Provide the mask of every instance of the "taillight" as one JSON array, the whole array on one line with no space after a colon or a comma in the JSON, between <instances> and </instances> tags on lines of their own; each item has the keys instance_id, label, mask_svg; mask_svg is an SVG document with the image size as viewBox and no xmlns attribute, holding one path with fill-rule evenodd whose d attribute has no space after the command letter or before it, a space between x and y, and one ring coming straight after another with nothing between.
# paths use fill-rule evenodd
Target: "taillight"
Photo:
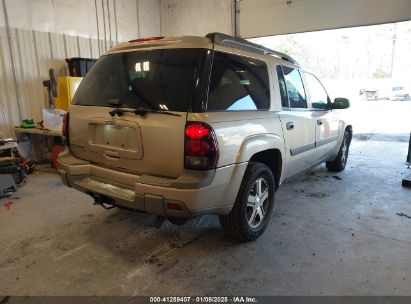
<instances>
[{"instance_id":1,"label":"taillight","mask_svg":"<svg viewBox=\"0 0 411 304\"><path fill-rule=\"evenodd\" d=\"M62 135L65 140L65 144L68 146L70 145L69 142L69 112L68 112L64 114L63 120L62 131Z\"/></svg>"},{"instance_id":2,"label":"taillight","mask_svg":"<svg viewBox=\"0 0 411 304\"><path fill-rule=\"evenodd\" d=\"M199 169L203 170L216 168L218 157L218 146L216 136L214 131L211 127L204 123L196 122L187 122L185 130L185 141L184 160L186 169Z\"/></svg>"}]
</instances>

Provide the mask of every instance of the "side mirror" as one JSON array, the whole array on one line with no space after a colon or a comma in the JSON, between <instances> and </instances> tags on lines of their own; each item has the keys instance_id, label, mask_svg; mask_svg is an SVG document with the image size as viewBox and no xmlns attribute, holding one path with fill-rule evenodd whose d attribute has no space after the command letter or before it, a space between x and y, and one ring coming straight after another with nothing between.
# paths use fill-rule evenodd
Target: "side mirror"
<instances>
[{"instance_id":1,"label":"side mirror","mask_svg":"<svg viewBox=\"0 0 411 304\"><path fill-rule=\"evenodd\" d=\"M350 107L350 103L348 99L346 98L335 98L333 103L331 105L331 109L346 109Z\"/></svg>"}]
</instances>

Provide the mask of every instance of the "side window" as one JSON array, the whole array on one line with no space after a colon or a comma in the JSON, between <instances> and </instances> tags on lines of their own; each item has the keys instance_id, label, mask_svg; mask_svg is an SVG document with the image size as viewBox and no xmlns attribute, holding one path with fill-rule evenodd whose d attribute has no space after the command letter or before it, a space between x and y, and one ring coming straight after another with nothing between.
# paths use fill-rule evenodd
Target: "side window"
<instances>
[{"instance_id":1,"label":"side window","mask_svg":"<svg viewBox=\"0 0 411 304\"><path fill-rule=\"evenodd\" d=\"M315 109L320 109L322 110L327 109L327 106L329 98L328 95L323 86L320 82L314 75L307 73L305 73L305 77L309 91L311 99L312 107Z\"/></svg>"},{"instance_id":2,"label":"side window","mask_svg":"<svg viewBox=\"0 0 411 304\"><path fill-rule=\"evenodd\" d=\"M287 91L290 105L291 108L307 108L307 103L305 91L304 87L299 70L298 69L285 66L282 67Z\"/></svg>"},{"instance_id":3,"label":"side window","mask_svg":"<svg viewBox=\"0 0 411 304\"><path fill-rule=\"evenodd\" d=\"M267 110L270 106L270 98L269 81L267 67L264 61L244 57L225 53L215 52L210 80L207 111L242 110Z\"/></svg>"},{"instance_id":4,"label":"side window","mask_svg":"<svg viewBox=\"0 0 411 304\"><path fill-rule=\"evenodd\" d=\"M286 86L284 77L283 73L282 68L281 66L277 66L277 69L276 67L278 77L280 92L281 96L282 106L284 108L290 108L289 103Z\"/></svg>"}]
</instances>

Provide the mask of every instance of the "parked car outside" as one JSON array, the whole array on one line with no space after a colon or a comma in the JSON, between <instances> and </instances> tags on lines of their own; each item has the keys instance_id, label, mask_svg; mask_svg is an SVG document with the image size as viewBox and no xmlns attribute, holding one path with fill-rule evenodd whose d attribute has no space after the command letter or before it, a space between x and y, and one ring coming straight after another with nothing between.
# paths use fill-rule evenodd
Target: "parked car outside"
<instances>
[{"instance_id":1,"label":"parked car outside","mask_svg":"<svg viewBox=\"0 0 411 304\"><path fill-rule=\"evenodd\" d=\"M360 89L359 94L363 98L367 100L375 100L379 99L379 90L374 88L363 88L365 89Z\"/></svg>"},{"instance_id":2,"label":"parked car outside","mask_svg":"<svg viewBox=\"0 0 411 304\"><path fill-rule=\"evenodd\" d=\"M410 99L410 95L408 90L406 90L404 86L393 86L390 93L389 98L391 100L408 100Z\"/></svg>"}]
</instances>

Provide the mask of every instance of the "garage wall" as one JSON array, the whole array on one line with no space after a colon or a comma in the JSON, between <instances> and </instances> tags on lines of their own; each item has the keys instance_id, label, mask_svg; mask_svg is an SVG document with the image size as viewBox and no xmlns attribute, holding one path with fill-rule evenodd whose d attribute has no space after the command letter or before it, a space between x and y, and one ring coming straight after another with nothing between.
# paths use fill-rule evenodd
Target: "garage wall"
<instances>
[{"instance_id":1,"label":"garage wall","mask_svg":"<svg viewBox=\"0 0 411 304\"><path fill-rule=\"evenodd\" d=\"M160 15L160 0L138 0L137 2L138 24L140 25L138 28L138 37L146 37L161 36L161 31L160 24L161 26Z\"/></svg>"},{"instance_id":2,"label":"garage wall","mask_svg":"<svg viewBox=\"0 0 411 304\"><path fill-rule=\"evenodd\" d=\"M31 118L38 122L42 120L42 108L47 106L47 91L42 85L42 81L48 79L48 69L53 67L59 75L68 75L65 58L76 57L98 58L101 54L118 42L125 41L139 37L151 36L160 34L160 0L20 0L0 0L0 132L7 136L11 136L13 127L19 124L22 119Z\"/></svg>"},{"instance_id":3,"label":"garage wall","mask_svg":"<svg viewBox=\"0 0 411 304\"><path fill-rule=\"evenodd\" d=\"M238 27L240 36L246 38L312 31L366 25L370 25L402 21L411 20L411 0L347 0L343 1L339 0L241 0L237 2L239 12L238 15Z\"/></svg>"},{"instance_id":4,"label":"garage wall","mask_svg":"<svg viewBox=\"0 0 411 304\"><path fill-rule=\"evenodd\" d=\"M232 10L233 0L161 0L161 32L163 36L197 35L202 36L211 32L220 32L228 34L233 34L232 21Z\"/></svg>"},{"instance_id":5,"label":"garage wall","mask_svg":"<svg viewBox=\"0 0 411 304\"><path fill-rule=\"evenodd\" d=\"M343 1L339 0L219 0L161 0L161 34L174 36L183 35L204 35L210 32L216 31L234 35L234 24L233 7L235 2L237 7L236 21L236 29L239 36L247 38L302 32L357 26L378 24L411 20L411 0L347 0Z\"/></svg>"}]
</instances>

